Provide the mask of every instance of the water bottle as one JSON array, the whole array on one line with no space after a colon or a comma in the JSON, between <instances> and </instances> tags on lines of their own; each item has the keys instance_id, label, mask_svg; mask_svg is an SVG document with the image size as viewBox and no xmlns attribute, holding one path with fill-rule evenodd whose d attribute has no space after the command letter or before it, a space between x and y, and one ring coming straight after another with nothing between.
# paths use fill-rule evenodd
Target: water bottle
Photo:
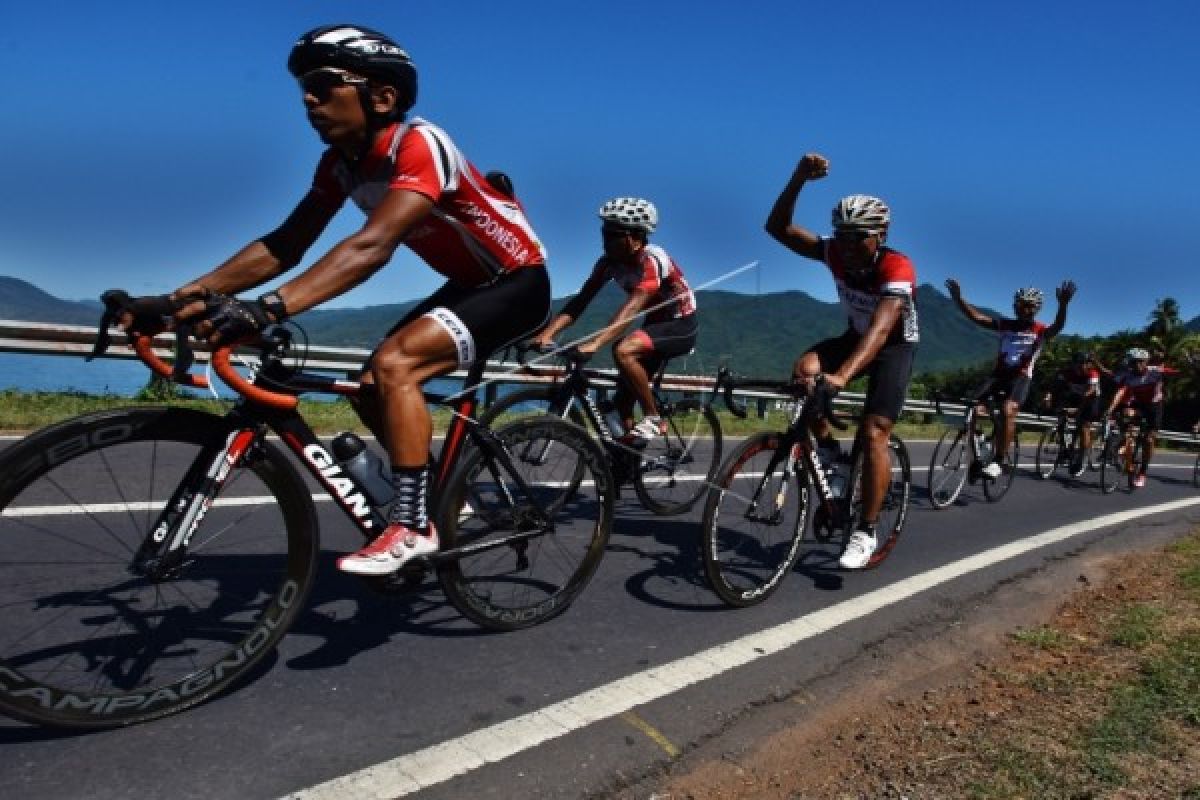
<instances>
[{"instance_id":1,"label":"water bottle","mask_svg":"<svg viewBox=\"0 0 1200 800\"><path fill-rule=\"evenodd\" d=\"M622 418L615 408L614 404L609 401L603 401L600 405L600 409L606 425L614 438L618 438L624 434L624 426Z\"/></svg>"},{"instance_id":2,"label":"water bottle","mask_svg":"<svg viewBox=\"0 0 1200 800\"><path fill-rule=\"evenodd\" d=\"M840 498L843 494L847 480L840 466L842 452L836 440L818 441L817 455L833 498Z\"/></svg>"},{"instance_id":3,"label":"water bottle","mask_svg":"<svg viewBox=\"0 0 1200 800\"><path fill-rule=\"evenodd\" d=\"M847 479L841 468L835 465L827 470L826 475L831 494L835 498L839 498L843 496L847 483Z\"/></svg>"},{"instance_id":4,"label":"water bottle","mask_svg":"<svg viewBox=\"0 0 1200 800\"><path fill-rule=\"evenodd\" d=\"M389 503L394 495L394 489L388 473L382 460L367 448L366 443L358 436L351 432L343 432L333 439L332 446L333 454L337 462L364 492L373 507L382 507Z\"/></svg>"}]
</instances>

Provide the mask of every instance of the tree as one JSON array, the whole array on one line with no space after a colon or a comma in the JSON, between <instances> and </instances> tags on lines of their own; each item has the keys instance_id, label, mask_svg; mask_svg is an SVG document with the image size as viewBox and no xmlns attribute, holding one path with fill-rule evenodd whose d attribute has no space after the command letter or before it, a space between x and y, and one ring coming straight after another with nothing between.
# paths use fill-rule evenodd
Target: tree
<instances>
[{"instance_id":1,"label":"tree","mask_svg":"<svg viewBox=\"0 0 1200 800\"><path fill-rule=\"evenodd\" d=\"M1183 324L1180 315L1179 303L1173 298L1167 297L1157 301L1156 305L1150 316L1150 324L1146 330L1147 335L1161 337L1169 335Z\"/></svg>"}]
</instances>

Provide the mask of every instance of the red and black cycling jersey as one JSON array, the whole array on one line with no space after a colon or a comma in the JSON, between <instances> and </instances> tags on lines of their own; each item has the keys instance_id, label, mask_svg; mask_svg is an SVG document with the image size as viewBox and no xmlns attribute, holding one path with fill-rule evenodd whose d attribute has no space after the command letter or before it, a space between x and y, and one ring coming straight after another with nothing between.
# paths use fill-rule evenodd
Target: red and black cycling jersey
<instances>
[{"instance_id":1,"label":"red and black cycling jersey","mask_svg":"<svg viewBox=\"0 0 1200 800\"><path fill-rule=\"evenodd\" d=\"M914 266L908 257L899 252L886 247L880 248L874 270L864 276L856 275L845 270L839 244L836 239L824 238L824 260L833 276L841 304L847 315L850 328L860 335L867 331L878 304L885 296L902 298L903 307L900 317L887 340L887 344L907 343L916 344L919 340L919 333L916 302L916 278Z\"/></svg>"},{"instance_id":2,"label":"red and black cycling jersey","mask_svg":"<svg viewBox=\"0 0 1200 800\"><path fill-rule=\"evenodd\" d=\"M1087 368L1070 365L1060 370L1056 377L1056 381L1067 393L1075 395L1086 395L1090 390L1099 390L1100 380L1100 372L1094 368Z\"/></svg>"},{"instance_id":3,"label":"red and black cycling jersey","mask_svg":"<svg viewBox=\"0 0 1200 800\"><path fill-rule=\"evenodd\" d=\"M502 273L527 266L545 264L546 253L519 203L490 185L440 128L418 117L404 123L394 123L377 137L373 148L356 164L349 163L334 147L326 151L318 164L311 194L335 209L341 207L348 198L369 215L391 190L408 190L428 196L434 203L431 213L407 234L404 243L435 270L457 284L470 287L488 283Z\"/></svg>"},{"instance_id":4,"label":"red and black cycling jersey","mask_svg":"<svg viewBox=\"0 0 1200 800\"><path fill-rule=\"evenodd\" d=\"M637 290L646 291L651 296L647 308L656 309L646 314L646 324L686 317L696 312L696 299L681 270L664 248L654 244L646 244L638 254L636 263L628 264L603 256L598 259L580 294L585 297L588 290L597 291L610 279L630 295Z\"/></svg>"},{"instance_id":5,"label":"red and black cycling jersey","mask_svg":"<svg viewBox=\"0 0 1200 800\"><path fill-rule=\"evenodd\" d=\"M1015 376L1032 377L1034 366L1044 347L1049 326L1036 320L1026 323L1010 318L998 317L992 319L992 326L1000 335L1000 345L994 372L998 376Z\"/></svg>"},{"instance_id":6,"label":"red and black cycling jersey","mask_svg":"<svg viewBox=\"0 0 1200 800\"><path fill-rule=\"evenodd\" d=\"M1179 370L1169 367L1157 365L1149 365L1144 372L1140 374L1133 370L1124 370L1114 376L1118 391L1124 390L1123 405L1161 403L1164 395L1164 379L1168 376L1179 374Z\"/></svg>"}]
</instances>

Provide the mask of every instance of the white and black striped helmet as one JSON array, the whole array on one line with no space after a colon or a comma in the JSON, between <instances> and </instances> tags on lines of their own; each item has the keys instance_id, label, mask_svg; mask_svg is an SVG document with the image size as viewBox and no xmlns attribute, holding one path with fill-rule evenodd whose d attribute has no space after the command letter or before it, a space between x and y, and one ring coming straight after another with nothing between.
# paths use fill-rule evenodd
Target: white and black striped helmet
<instances>
[{"instance_id":1,"label":"white and black striped helmet","mask_svg":"<svg viewBox=\"0 0 1200 800\"><path fill-rule=\"evenodd\" d=\"M885 232L890 222L890 209L880 198L866 195L856 194L844 197L836 204L832 212L832 223L835 230L857 230L877 234Z\"/></svg>"},{"instance_id":2,"label":"white and black striped helmet","mask_svg":"<svg viewBox=\"0 0 1200 800\"><path fill-rule=\"evenodd\" d=\"M320 27L304 34L294 45L287 62L288 70L297 78L322 67L334 67L344 69L396 88L398 95L396 111L400 113L407 112L415 103L417 96L417 71L408 53L389 37L371 29L351 24L340 24Z\"/></svg>"},{"instance_id":3,"label":"white and black striped helmet","mask_svg":"<svg viewBox=\"0 0 1200 800\"><path fill-rule=\"evenodd\" d=\"M658 223L658 214L654 204L645 199L630 197L618 197L604 203L597 215L606 222L626 228L642 231L648 234L653 232L656 228Z\"/></svg>"}]
</instances>

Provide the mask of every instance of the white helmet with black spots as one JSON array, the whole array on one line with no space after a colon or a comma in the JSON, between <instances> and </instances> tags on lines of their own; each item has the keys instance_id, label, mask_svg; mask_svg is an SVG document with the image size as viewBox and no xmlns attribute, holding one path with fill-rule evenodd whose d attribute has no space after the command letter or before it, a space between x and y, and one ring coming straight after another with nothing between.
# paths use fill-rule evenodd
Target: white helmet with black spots
<instances>
[{"instance_id":1,"label":"white helmet with black spots","mask_svg":"<svg viewBox=\"0 0 1200 800\"><path fill-rule=\"evenodd\" d=\"M875 234L884 234L890 222L890 209L880 198L866 195L857 194L843 197L832 210L832 223L835 230L855 230Z\"/></svg>"},{"instance_id":2,"label":"white helmet with black spots","mask_svg":"<svg viewBox=\"0 0 1200 800\"><path fill-rule=\"evenodd\" d=\"M658 223L658 213L653 203L644 199L632 197L619 197L610 200L603 204L599 210L598 215L603 221L626 228L641 231L648 234L653 232L656 228Z\"/></svg>"},{"instance_id":3,"label":"white helmet with black spots","mask_svg":"<svg viewBox=\"0 0 1200 800\"><path fill-rule=\"evenodd\" d=\"M1017 290L1014 295L1014 304L1023 303L1030 303L1040 310L1044 301L1044 296L1041 289L1034 287L1022 287Z\"/></svg>"},{"instance_id":4,"label":"white helmet with black spots","mask_svg":"<svg viewBox=\"0 0 1200 800\"><path fill-rule=\"evenodd\" d=\"M400 115L406 112L415 104L417 96L417 71L408 53L387 35L362 26L346 24L317 27L299 38L293 47L286 66L292 75L298 78L312 71L325 67L344 69L393 87L398 91L396 110Z\"/></svg>"},{"instance_id":5,"label":"white helmet with black spots","mask_svg":"<svg viewBox=\"0 0 1200 800\"><path fill-rule=\"evenodd\" d=\"M1149 353L1146 349L1135 347L1128 350L1127 354L1127 359L1132 362L1137 361L1149 361Z\"/></svg>"}]
</instances>

